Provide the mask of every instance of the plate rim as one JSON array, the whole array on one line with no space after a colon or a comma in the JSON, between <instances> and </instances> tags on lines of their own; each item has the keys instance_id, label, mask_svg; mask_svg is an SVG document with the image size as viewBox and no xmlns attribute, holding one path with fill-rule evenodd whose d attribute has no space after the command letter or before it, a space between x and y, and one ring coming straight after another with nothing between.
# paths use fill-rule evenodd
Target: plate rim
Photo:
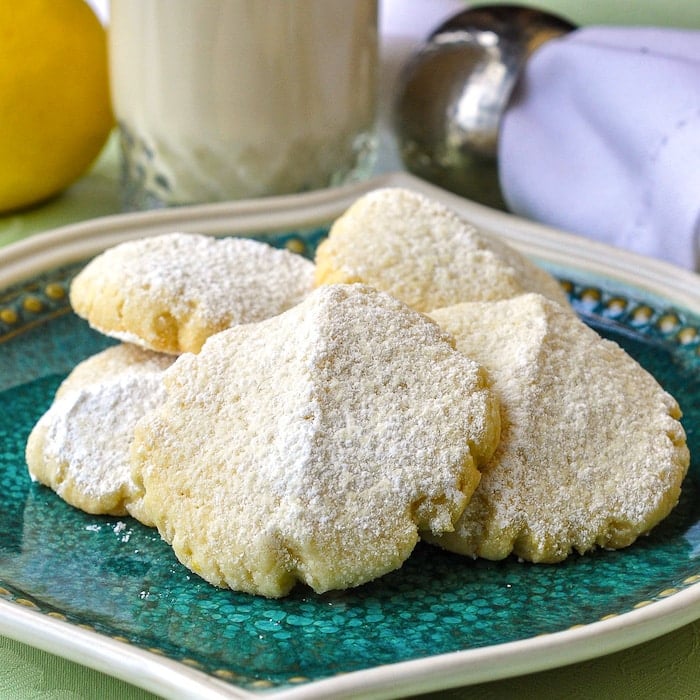
<instances>
[{"instance_id":1,"label":"plate rim","mask_svg":"<svg viewBox=\"0 0 700 700\"><path fill-rule=\"evenodd\" d=\"M700 618L700 581L638 608L591 623L520 640L377 666L291 687L256 692L225 682L180 662L44 614L0 597L0 633L19 641L120 679L173 700L250 700L263 697L275 700L320 700L332 696L336 698L392 698L474 685L562 667L614 653L660 637Z\"/></svg>"},{"instance_id":2,"label":"plate rim","mask_svg":"<svg viewBox=\"0 0 700 700\"><path fill-rule=\"evenodd\" d=\"M288 231L329 224L363 193L382 187L406 187L443 202L482 229L495 233L525 254L555 267L562 266L626 286L700 314L700 275L672 265L519 218L461 198L405 173L389 173L355 184L312 193L108 216L52 229L0 248L0 289L8 288L42 272L85 259L124 240L182 229L214 235ZM640 607L599 621L540 636L379 666L290 687L264 691L265 697L304 700L329 696L386 698L469 685L560 667L619 651L668 633L700 617L700 581ZM0 596L0 633L170 698L261 698L261 693L235 686L179 662L43 614Z\"/></svg>"},{"instance_id":3,"label":"plate rim","mask_svg":"<svg viewBox=\"0 0 700 700\"><path fill-rule=\"evenodd\" d=\"M206 234L237 234L289 230L326 224L336 218L354 201L363 194L382 187L404 187L422 193L451 207L478 227L500 236L528 256L544 260L555 266L578 267L585 264L586 272L636 287L655 296L672 300L697 312L700 308L700 274L661 260L655 259L493 209L449 192L407 173L395 172L376 176L362 182L298 195L285 195L246 200L110 215L39 232L0 248L0 287L10 286L23 278L50 268L85 259L109 246L137 237L171 232L186 222L187 229ZM571 260L572 250L576 250L576 261Z\"/></svg>"}]
</instances>

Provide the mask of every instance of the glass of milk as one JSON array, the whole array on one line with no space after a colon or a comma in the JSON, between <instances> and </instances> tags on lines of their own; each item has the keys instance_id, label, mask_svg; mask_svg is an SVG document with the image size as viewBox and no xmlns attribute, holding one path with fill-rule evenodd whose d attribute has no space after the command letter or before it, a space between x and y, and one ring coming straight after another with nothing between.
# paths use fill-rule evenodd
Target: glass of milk
<instances>
[{"instance_id":1,"label":"glass of milk","mask_svg":"<svg viewBox=\"0 0 700 700\"><path fill-rule=\"evenodd\" d=\"M112 0L110 7L109 46L112 97L121 143L124 208L133 210L303 192L343 184L370 175L376 151L376 116L378 65L377 0Z\"/></svg>"}]
</instances>

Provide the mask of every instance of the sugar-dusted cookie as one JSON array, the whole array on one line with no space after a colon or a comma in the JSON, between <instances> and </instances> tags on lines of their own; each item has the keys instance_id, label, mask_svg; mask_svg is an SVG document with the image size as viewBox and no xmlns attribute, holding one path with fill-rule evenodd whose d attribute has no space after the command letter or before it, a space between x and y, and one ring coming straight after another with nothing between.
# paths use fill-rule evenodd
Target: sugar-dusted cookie
<instances>
[{"instance_id":1,"label":"sugar-dusted cookie","mask_svg":"<svg viewBox=\"0 0 700 700\"><path fill-rule=\"evenodd\" d=\"M138 508L130 508L134 490L130 471L129 450L136 421L165 397L160 375L175 360L173 356L151 352L132 345L120 344L94 355L79 364L60 386L54 402L36 424L27 441L26 458L31 477L52 489L68 503L89 513L140 516Z\"/></svg>"},{"instance_id":2,"label":"sugar-dusted cookie","mask_svg":"<svg viewBox=\"0 0 700 700\"><path fill-rule=\"evenodd\" d=\"M166 354L150 351L130 343L118 343L89 357L76 365L59 386L55 395L56 400L60 398L71 391L80 390L102 382L110 382L119 379L123 374L132 377L148 374L157 374L169 367L176 358Z\"/></svg>"},{"instance_id":3,"label":"sugar-dusted cookie","mask_svg":"<svg viewBox=\"0 0 700 700\"><path fill-rule=\"evenodd\" d=\"M401 188L382 188L361 197L334 223L326 240L321 243L316 254L316 284L362 282L388 292L417 310L424 312L466 301L488 301L512 297L525 292L538 292L566 306L569 302L559 283L549 274L499 239L475 228L445 206L420 194Z\"/></svg>"},{"instance_id":4,"label":"sugar-dusted cookie","mask_svg":"<svg viewBox=\"0 0 700 700\"><path fill-rule=\"evenodd\" d=\"M241 238L215 238L196 234L173 233L127 242L109 249L91 261L74 279L71 286L70 297L74 310L96 329L110 336L157 351L178 354L186 351L197 352L207 337L234 324L255 322L282 312L302 300L313 287L313 263L299 255L254 240Z\"/></svg>"},{"instance_id":5,"label":"sugar-dusted cookie","mask_svg":"<svg viewBox=\"0 0 700 700\"><path fill-rule=\"evenodd\" d=\"M168 400L138 423L132 450L133 477L144 493L143 506L165 540L171 543L179 560L212 584L272 597L285 596L299 579L319 592L359 585L401 566L416 544L420 531L449 532L480 479L475 462L489 459L499 438L499 411L481 367L454 349L452 341L436 324L388 295L362 285L336 285L319 288L297 307L266 321L233 328L209 338L199 354L183 354L164 375Z\"/></svg>"},{"instance_id":6,"label":"sugar-dusted cookie","mask_svg":"<svg viewBox=\"0 0 700 700\"><path fill-rule=\"evenodd\" d=\"M620 548L628 545L663 519L677 503L689 460L678 404L642 367L613 342L603 339L570 313L540 295L528 294L509 300L487 303L467 303L434 311L431 316L455 337L459 349L483 364L489 373L502 410L502 440L491 460L482 469L482 480L453 532L429 539L454 552L498 560L512 553L532 562L556 562L564 559L573 551L583 553L595 547Z\"/></svg>"}]
</instances>

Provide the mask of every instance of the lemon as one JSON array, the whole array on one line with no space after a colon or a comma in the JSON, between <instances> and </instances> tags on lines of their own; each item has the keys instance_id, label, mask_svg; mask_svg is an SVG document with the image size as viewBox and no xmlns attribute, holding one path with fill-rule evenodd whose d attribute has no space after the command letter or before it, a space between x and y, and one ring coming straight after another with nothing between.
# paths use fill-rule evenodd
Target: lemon
<instances>
[{"instance_id":1,"label":"lemon","mask_svg":"<svg viewBox=\"0 0 700 700\"><path fill-rule=\"evenodd\" d=\"M86 171L103 147L113 125L107 65L106 30L85 0L1 0L0 5L0 211L22 208L48 198L62 191Z\"/></svg>"}]
</instances>

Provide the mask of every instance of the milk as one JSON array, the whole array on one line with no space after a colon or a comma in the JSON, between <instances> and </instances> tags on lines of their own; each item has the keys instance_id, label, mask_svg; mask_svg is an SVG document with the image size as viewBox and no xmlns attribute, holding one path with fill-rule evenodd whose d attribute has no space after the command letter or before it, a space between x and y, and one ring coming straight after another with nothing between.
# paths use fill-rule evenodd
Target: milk
<instances>
[{"instance_id":1,"label":"milk","mask_svg":"<svg viewBox=\"0 0 700 700\"><path fill-rule=\"evenodd\" d=\"M126 208L144 208L292 193L335 185L365 176L371 171L376 144L375 129L377 65L377 0L111 0L109 42L112 99L121 134Z\"/></svg>"}]
</instances>

